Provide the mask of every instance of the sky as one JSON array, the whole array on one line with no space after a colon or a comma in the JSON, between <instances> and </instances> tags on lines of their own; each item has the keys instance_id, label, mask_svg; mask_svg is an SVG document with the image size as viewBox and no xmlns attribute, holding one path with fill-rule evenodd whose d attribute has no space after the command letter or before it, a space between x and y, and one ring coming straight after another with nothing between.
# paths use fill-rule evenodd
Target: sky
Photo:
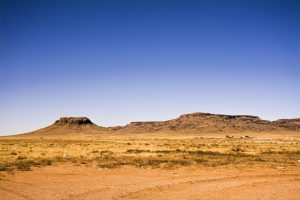
<instances>
[{"instance_id":1,"label":"sky","mask_svg":"<svg viewBox=\"0 0 300 200\"><path fill-rule=\"evenodd\" d=\"M87 116L98 125L105 126L125 125L131 121L164 120L175 118L182 114L198 112L257 115L264 119L273 120L281 118L295 118L300 116L300 1L293 0L118 0L0 0L0 135L16 134L35 130L51 124L61 116Z\"/></svg>"}]
</instances>

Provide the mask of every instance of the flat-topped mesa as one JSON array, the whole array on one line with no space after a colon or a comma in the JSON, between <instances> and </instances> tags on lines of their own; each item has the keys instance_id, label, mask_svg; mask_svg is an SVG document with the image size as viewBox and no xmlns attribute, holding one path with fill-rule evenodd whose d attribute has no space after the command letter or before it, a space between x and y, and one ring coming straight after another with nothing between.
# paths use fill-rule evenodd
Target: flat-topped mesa
<instances>
[{"instance_id":1,"label":"flat-topped mesa","mask_svg":"<svg viewBox=\"0 0 300 200\"><path fill-rule=\"evenodd\" d=\"M78 125L93 124L90 119L89 119L86 117L62 117L54 123L56 124L54 125Z\"/></svg>"},{"instance_id":2,"label":"flat-topped mesa","mask_svg":"<svg viewBox=\"0 0 300 200\"><path fill-rule=\"evenodd\" d=\"M110 131L107 128L94 124L89 118L85 117L62 117L58 120L57 120L52 124L44 128L28 133L28 134L43 135L62 136L66 136L72 134L80 134L82 135L87 134L91 134L106 133Z\"/></svg>"},{"instance_id":3,"label":"flat-topped mesa","mask_svg":"<svg viewBox=\"0 0 300 200\"><path fill-rule=\"evenodd\" d=\"M261 118L257 116L247 115L231 115L219 114L205 113L201 112L197 112L195 113L180 115L179 119L180 118L191 118L196 117L194 118L201 117L219 117L231 119L235 119L239 118L242 119L243 117L243 119L247 118L250 119L261 120Z\"/></svg>"}]
</instances>

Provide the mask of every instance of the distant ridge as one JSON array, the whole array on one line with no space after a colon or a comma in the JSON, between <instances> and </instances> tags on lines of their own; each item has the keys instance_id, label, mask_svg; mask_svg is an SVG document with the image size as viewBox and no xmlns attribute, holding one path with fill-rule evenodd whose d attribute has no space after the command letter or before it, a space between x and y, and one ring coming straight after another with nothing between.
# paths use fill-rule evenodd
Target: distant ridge
<instances>
[{"instance_id":1,"label":"distant ridge","mask_svg":"<svg viewBox=\"0 0 300 200\"><path fill-rule=\"evenodd\" d=\"M164 121L133 122L132 122L125 126L115 127L111 129L124 132L155 132L164 131L189 132L231 132L247 132L280 131L300 131L300 119L292 119L272 121L263 120L257 116L245 115L233 115L215 114L198 112L196 113L186 114L182 115L175 119Z\"/></svg>"},{"instance_id":2,"label":"distant ridge","mask_svg":"<svg viewBox=\"0 0 300 200\"><path fill-rule=\"evenodd\" d=\"M88 117L62 117L51 125L47 127L26 134L35 135L55 135L78 134L91 134L114 133L120 134L125 133L149 133L158 132L171 133L175 132L184 133L217 133L228 132L232 133L237 132L266 132L287 131L300 132L300 118L294 119L282 119L274 121L263 120L257 116L245 115L231 115L215 114L198 112L196 113L186 114L182 115L175 119L164 121L156 121L132 122L124 126L108 127L104 127L96 125Z\"/></svg>"},{"instance_id":3,"label":"distant ridge","mask_svg":"<svg viewBox=\"0 0 300 200\"><path fill-rule=\"evenodd\" d=\"M293 119L280 119L276 121L275 122L283 124L290 125L295 124L296 125L300 125L300 118L297 118Z\"/></svg>"}]
</instances>

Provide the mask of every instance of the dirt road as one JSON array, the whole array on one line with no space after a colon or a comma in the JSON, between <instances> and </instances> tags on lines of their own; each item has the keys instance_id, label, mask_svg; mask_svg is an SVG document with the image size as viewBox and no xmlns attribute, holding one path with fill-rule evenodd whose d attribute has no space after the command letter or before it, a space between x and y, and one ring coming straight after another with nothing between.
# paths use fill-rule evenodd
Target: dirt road
<instances>
[{"instance_id":1,"label":"dirt road","mask_svg":"<svg viewBox=\"0 0 300 200\"><path fill-rule=\"evenodd\" d=\"M42 199L46 200L51 199L113 199L117 200L140 199L168 199L172 200L177 199L187 199L191 200L200 199L282 199L300 199L300 172L296 169L251 169L247 170L233 169L195 169L189 168L172 170L150 169L141 169L130 167L126 167L115 169L101 169L94 167L63 165L57 165L37 169L25 172L17 172L13 175L2 175L0 181L0 199L5 200L11 200L24 199L29 200L38 199Z\"/></svg>"}]
</instances>

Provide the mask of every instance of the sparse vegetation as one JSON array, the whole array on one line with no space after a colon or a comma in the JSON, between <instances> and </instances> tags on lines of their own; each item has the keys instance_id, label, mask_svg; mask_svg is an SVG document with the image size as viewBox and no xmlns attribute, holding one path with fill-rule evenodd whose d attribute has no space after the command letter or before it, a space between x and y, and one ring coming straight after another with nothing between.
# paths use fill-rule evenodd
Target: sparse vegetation
<instances>
[{"instance_id":1,"label":"sparse vegetation","mask_svg":"<svg viewBox=\"0 0 300 200\"><path fill-rule=\"evenodd\" d=\"M68 162L77 165L89 165L98 162L97 166L103 168L115 168L127 165L146 168L156 168L171 169L175 167L187 166L206 167L242 166L247 167L258 165L273 167L280 166L299 166L298 161L300 158L300 142L297 140L287 140L281 139L263 140L252 138L248 140L241 138L232 139L231 137L221 138L181 138L153 138L137 139L127 138L119 139L119 138L103 140L56 140L43 138L42 140L22 139L4 139L0 140L1 155L0 160L0 171L5 171L18 170L25 171L30 170L34 167L47 166L56 163Z\"/></svg>"}]
</instances>

